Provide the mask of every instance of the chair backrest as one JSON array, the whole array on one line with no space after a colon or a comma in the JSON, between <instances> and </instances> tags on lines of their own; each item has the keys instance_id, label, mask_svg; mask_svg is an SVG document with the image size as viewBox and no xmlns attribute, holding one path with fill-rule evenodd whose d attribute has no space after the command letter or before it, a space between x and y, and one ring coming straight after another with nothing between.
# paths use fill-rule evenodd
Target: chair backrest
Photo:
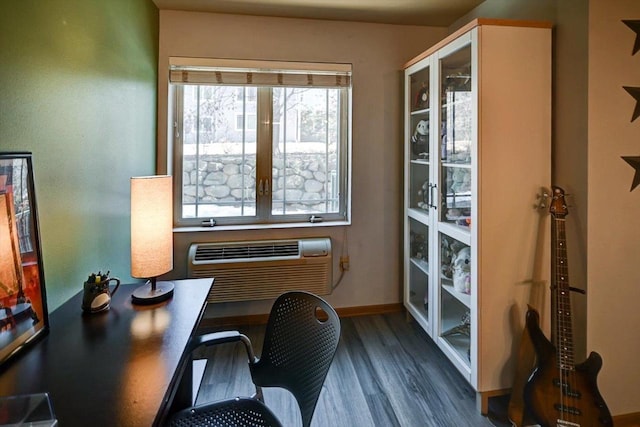
<instances>
[{"instance_id":1,"label":"chair backrest","mask_svg":"<svg viewBox=\"0 0 640 427\"><path fill-rule=\"evenodd\" d=\"M260 360L250 367L254 383L262 387L282 387L290 391L296 399L300 408L303 426L309 426L325 379L336 351L340 335L340 320L334 309L322 299L307 292L294 291L282 294L275 302L270 313Z\"/></svg>"}]
</instances>

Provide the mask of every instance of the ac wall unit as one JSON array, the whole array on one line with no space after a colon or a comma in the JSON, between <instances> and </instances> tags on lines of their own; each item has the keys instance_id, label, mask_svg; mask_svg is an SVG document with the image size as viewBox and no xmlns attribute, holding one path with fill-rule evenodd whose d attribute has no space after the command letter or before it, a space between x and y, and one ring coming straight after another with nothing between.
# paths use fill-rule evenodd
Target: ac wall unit
<instances>
[{"instance_id":1,"label":"ac wall unit","mask_svg":"<svg viewBox=\"0 0 640 427\"><path fill-rule=\"evenodd\" d=\"M287 240L273 240L205 243L194 243L190 245L188 256L188 277L193 278L206 278L213 277L215 281L208 298L208 302L225 302L270 299L275 298L285 291L294 290L303 290L319 295L326 295L331 292L332 280L332 254L330 237Z\"/></svg>"}]
</instances>

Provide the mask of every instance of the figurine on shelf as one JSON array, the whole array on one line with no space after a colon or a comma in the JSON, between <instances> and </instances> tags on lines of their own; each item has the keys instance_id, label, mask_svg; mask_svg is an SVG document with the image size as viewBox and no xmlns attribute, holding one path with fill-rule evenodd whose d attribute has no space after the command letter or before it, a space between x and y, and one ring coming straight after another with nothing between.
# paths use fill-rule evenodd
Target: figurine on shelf
<instances>
[{"instance_id":1,"label":"figurine on shelf","mask_svg":"<svg viewBox=\"0 0 640 427\"><path fill-rule=\"evenodd\" d=\"M453 327L448 330L443 332L442 335L444 337L459 334L464 335L468 337L470 336L471 316L468 310L463 316L459 325Z\"/></svg>"},{"instance_id":2,"label":"figurine on shelf","mask_svg":"<svg viewBox=\"0 0 640 427\"><path fill-rule=\"evenodd\" d=\"M441 258L441 275L448 279L452 279L454 270L453 269L454 265L453 262L458 251L464 246L456 240L452 239L452 241L445 237L441 238L441 250L440 254Z\"/></svg>"},{"instance_id":3,"label":"figurine on shelf","mask_svg":"<svg viewBox=\"0 0 640 427\"><path fill-rule=\"evenodd\" d=\"M465 246L456 253L452 259L453 281L453 285L455 290L466 294L470 294L471 270L471 251L469 246Z\"/></svg>"},{"instance_id":4,"label":"figurine on shelf","mask_svg":"<svg viewBox=\"0 0 640 427\"><path fill-rule=\"evenodd\" d=\"M424 109L428 108L429 104L429 93L427 83L423 81L421 87L418 91L415 98L414 106L414 110Z\"/></svg>"},{"instance_id":5,"label":"figurine on shelf","mask_svg":"<svg viewBox=\"0 0 640 427\"><path fill-rule=\"evenodd\" d=\"M411 231L410 235L411 257L418 259L427 260L428 255L427 252L428 248L425 239L425 235Z\"/></svg>"},{"instance_id":6,"label":"figurine on shelf","mask_svg":"<svg viewBox=\"0 0 640 427\"><path fill-rule=\"evenodd\" d=\"M429 124L428 120L420 120L417 124L413 135L411 138L411 145L413 154L421 158L428 159L428 153L429 137L428 139Z\"/></svg>"},{"instance_id":7,"label":"figurine on shelf","mask_svg":"<svg viewBox=\"0 0 640 427\"><path fill-rule=\"evenodd\" d=\"M445 119L441 123L440 135L441 151L440 156L443 161L447 161L448 157L447 156L447 124Z\"/></svg>"},{"instance_id":8,"label":"figurine on shelf","mask_svg":"<svg viewBox=\"0 0 640 427\"><path fill-rule=\"evenodd\" d=\"M452 172L452 181L450 186L450 190L455 193L461 193L470 191L470 173L468 169L454 168Z\"/></svg>"},{"instance_id":9,"label":"figurine on shelf","mask_svg":"<svg viewBox=\"0 0 640 427\"><path fill-rule=\"evenodd\" d=\"M429 182L430 181L426 180L418 191L418 196L419 200L417 204L418 207L422 209L427 210L429 209L429 200L428 202L429 194Z\"/></svg>"}]
</instances>

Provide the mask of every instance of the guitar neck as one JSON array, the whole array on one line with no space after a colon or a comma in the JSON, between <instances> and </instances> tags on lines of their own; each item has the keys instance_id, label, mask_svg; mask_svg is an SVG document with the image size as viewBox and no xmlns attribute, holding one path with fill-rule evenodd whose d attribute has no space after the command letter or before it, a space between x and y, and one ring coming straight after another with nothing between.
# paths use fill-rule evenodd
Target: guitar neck
<instances>
[{"instance_id":1,"label":"guitar neck","mask_svg":"<svg viewBox=\"0 0 640 427\"><path fill-rule=\"evenodd\" d=\"M554 241L555 259L554 270L555 283L553 295L554 300L555 320L554 331L559 367L563 369L574 370L574 357L572 320L569 279L565 223L565 218L554 218Z\"/></svg>"}]
</instances>

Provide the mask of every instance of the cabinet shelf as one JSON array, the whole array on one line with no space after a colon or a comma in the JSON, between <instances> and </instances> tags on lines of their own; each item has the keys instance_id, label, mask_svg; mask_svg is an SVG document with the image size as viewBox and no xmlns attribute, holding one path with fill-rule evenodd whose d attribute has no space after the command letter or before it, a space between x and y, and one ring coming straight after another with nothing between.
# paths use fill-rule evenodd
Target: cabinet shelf
<instances>
[{"instance_id":1,"label":"cabinet shelf","mask_svg":"<svg viewBox=\"0 0 640 427\"><path fill-rule=\"evenodd\" d=\"M468 246L472 245L471 244L471 232L470 227L463 226L451 223L443 222L438 223L438 228L440 232L455 239Z\"/></svg>"},{"instance_id":2,"label":"cabinet shelf","mask_svg":"<svg viewBox=\"0 0 640 427\"><path fill-rule=\"evenodd\" d=\"M423 259L420 259L412 257L409 261L421 270L428 276L429 274L429 263Z\"/></svg>"},{"instance_id":3,"label":"cabinet shelf","mask_svg":"<svg viewBox=\"0 0 640 427\"><path fill-rule=\"evenodd\" d=\"M430 111L429 107L425 109L415 110L410 113L412 116L421 115L428 115Z\"/></svg>"},{"instance_id":4,"label":"cabinet shelf","mask_svg":"<svg viewBox=\"0 0 640 427\"><path fill-rule=\"evenodd\" d=\"M464 99L464 100L455 101L446 103L441 105L441 110L446 110L454 108L458 108L462 105L470 104L468 100Z\"/></svg>"},{"instance_id":5,"label":"cabinet shelf","mask_svg":"<svg viewBox=\"0 0 640 427\"><path fill-rule=\"evenodd\" d=\"M416 208L409 208L407 212L408 217L416 220L424 224L428 224L430 222L429 217L429 212L422 209Z\"/></svg>"},{"instance_id":6,"label":"cabinet shelf","mask_svg":"<svg viewBox=\"0 0 640 427\"><path fill-rule=\"evenodd\" d=\"M412 159L414 160L410 160L410 163L414 165L416 165L429 166L430 162L428 160L424 159Z\"/></svg>"},{"instance_id":7,"label":"cabinet shelf","mask_svg":"<svg viewBox=\"0 0 640 427\"><path fill-rule=\"evenodd\" d=\"M457 291L453 286L454 285L442 283L441 285L444 291L448 292L448 293L459 301L467 307L471 309L471 294L466 294L462 292Z\"/></svg>"},{"instance_id":8,"label":"cabinet shelf","mask_svg":"<svg viewBox=\"0 0 640 427\"><path fill-rule=\"evenodd\" d=\"M444 162L440 165L444 167L454 168L471 169L471 164L469 163L458 163Z\"/></svg>"}]
</instances>

